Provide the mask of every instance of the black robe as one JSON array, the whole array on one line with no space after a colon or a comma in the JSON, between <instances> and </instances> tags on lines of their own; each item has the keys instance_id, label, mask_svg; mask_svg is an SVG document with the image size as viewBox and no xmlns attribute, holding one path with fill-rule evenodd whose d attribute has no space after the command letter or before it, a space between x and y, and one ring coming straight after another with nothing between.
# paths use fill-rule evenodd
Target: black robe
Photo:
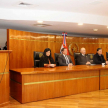
<instances>
[{"instance_id":1,"label":"black robe","mask_svg":"<svg viewBox=\"0 0 108 108\"><path fill-rule=\"evenodd\" d=\"M48 57L47 57L43 55L40 59L39 67L44 67L44 64L49 64L49 62ZM50 62L51 64L55 64L55 63L52 57L51 56Z\"/></svg>"},{"instance_id":2,"label":"black robe","mask_svg":"<svg viewBox=\"0 0 108 108\"><path fill-rule=\"evenodd\" d=\"M105 60L103 55L101 54L99 57L98 53L96 53L93 58L94 65L95 64L100 64L105 63Z\"/></svg>"}]
</instances>

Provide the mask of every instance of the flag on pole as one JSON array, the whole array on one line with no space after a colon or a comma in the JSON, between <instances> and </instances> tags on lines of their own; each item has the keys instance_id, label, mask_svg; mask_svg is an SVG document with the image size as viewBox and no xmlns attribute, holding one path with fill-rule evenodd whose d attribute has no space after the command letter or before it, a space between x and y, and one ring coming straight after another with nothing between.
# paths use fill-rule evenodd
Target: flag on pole
<instances>
[{"instance_id":1,"label":"flag on pole","mask_svg":"<svg viewBox=\"0 0 108 108\"><path fill-rule=\"evenodd\" d=\"M63 42L61 46L60 52L61 54L61 49L64 48L66 48L67 50L67 55L69 55L68 49L66 41L66 39L67 33L62 32L64 33L62 33L63 38Z\"/></svg>"}]
</instances>

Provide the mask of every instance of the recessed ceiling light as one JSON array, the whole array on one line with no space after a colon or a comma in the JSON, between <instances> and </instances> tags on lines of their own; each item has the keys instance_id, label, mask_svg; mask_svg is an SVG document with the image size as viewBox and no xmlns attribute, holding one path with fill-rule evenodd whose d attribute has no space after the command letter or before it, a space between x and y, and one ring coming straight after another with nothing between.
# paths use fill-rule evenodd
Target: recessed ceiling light
<instances>
[{"instance_id":1,"label":"recessed ceiling light","mask_svg":"<svg viewBox=\"0 0 108 108\"><path fill-rule=\"evenodd\" d=\"M18 4L18 6L27 7L27 6L31 6L32 4L21 2Z\"/></svg>"},{"instance_id":2,"label":"recessed ceiling light","mask_svg":"<svg viewBox=\"0 0 108 108\"><path fill-rule=\"evenodd\" d=\"M53 25L45 24L34 24L34 26L43 27L51 26Z\"/></svg>"},{"instance_id":3,"label":"recessed ceiling light","mask_svg":"<svg viewBox=\"0 0 108 108\"><path fill-rule=\"evenodd\" d=\"M18 4L20 5L32 5L28 3L21 2L21 3Z\"/></svg>"},{"instance_id":4,"label":"recessed ceiling light","mask_svg":"<svg viewBox=\"0 0 108 108\"><path fill-rule=\"evenodd\" d=\"M36 22L38 23L42 23L44 22L40 20L38 21Z\"/></svg>"},{"instance_id":5,"label":"recessed ceiling light","mask_svg":"<svg viewBox=\"0 0 108 108\"><path fill-rule=\"evenodd\" d=\"M83 23L78 23L78 25L83 25Z\"/></svg>"},{"instance_id":6,"label":"recessed ceiling light","mask_svg":"<svg viewBox=\"0 0 108 108\"><path fill-rule=\"evenodd\" d=\"M93 29L94 32L95 30L95 32L99 30L97 29Z\"/></svg>"}]
</instances>

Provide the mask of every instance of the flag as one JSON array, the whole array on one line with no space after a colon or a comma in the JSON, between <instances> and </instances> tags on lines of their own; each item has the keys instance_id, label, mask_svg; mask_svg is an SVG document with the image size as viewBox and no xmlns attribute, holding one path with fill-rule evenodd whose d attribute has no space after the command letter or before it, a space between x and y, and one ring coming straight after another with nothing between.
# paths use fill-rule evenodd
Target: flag
<instances>
[{"instance_id":1,"label":"flag","mask_svg":"<svg viewBox=\"0 0 108 108\"><path fill-rule=\"evenodd\" d=\"M68 48L66 43L66 39L67 33L62 33L63 38L63 42L61 46L60 52L61 54L61 49L64 48L68 49L67 50L67 55L69 55Z\"/></svg>"}]
</instances>

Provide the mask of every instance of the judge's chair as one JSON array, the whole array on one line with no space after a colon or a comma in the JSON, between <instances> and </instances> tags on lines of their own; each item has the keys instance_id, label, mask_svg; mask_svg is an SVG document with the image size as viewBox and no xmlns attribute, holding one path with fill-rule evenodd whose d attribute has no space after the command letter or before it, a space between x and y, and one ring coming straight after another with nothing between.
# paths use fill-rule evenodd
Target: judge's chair
<instances>
[{"instance_id":1,"label":"judge's chair","mask_svg":"<svg viewBox=\"0 0 108 108\"><path fill-rule=\"evenodd\" d=\"M106 59L108 62L108 52L106 52Z\"/></svg>"},{"instance_id":2,"label":"judge's chair","mask_svg":"<svg viewBox=\"0 0 108 108\"><path fill-rule=\"evenodd\" d=\"M34 51L34 67L39 67L39 65L40 59L43 54L43 52L38 52Z\"/></svg>"},{"instance_id":3,"label":"judge's chair","mask_svg":"<svg viewBox=\"0 0 108 108\"><path fill-rule=\"evenodd\" d=\"M76 52L75 51L74 56L75 65L78 65L77 60L77 58L80 54L80 52Z\"/></svg>"},{"instance_id":4,"label":"judge's chair","mask_svg":"<svg viewBox=\"0 0 108 108\"><path fill-rule=\"evenodd\" d=\"M60 54L61 53L54 53L56 66L59 66L58 58Z\"/></svg>"},{"instance_id":5,"label":"judge's chair","mask_svg":"<svg viewBox=\"0 0 108 108\"><path fill-rule=\"evenodd\" d=\"M92 53L86 55L90 56L89 57L91 65L92 63L93 65L93 58L94 54Z\"/></svg>"}]
</instances>

